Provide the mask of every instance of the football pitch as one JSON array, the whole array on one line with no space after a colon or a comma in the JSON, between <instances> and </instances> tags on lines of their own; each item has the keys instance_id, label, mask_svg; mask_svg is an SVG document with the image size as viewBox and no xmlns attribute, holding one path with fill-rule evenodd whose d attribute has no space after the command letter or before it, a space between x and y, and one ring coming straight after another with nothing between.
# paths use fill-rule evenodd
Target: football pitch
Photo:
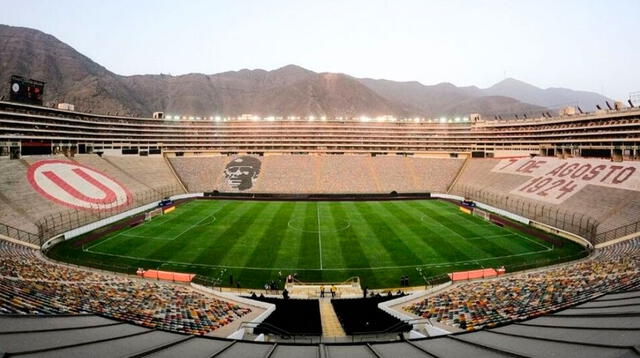
<instances>
[{"instance_id":1,"label":"football pitch","mask_svg":"<svg viewBox=\"0 0 640 358\"><path fill-rule=\"evenodd\" d=\"M245 288L261 288L267 282L296 273L299 280L307 282L340 282L354 276L360 277L363 288L399 287L401 275L409 275L411 285L424 285L424 279L445 273L487 267L546 264L550 261L573 257L583 249L569 240L561 247L556 247L543 240L508 227L501 227L483 219L461 212L454 203L437 200L314 202L211 200L194 200L178 206L175 211L135 226L122 229L79 247L66 242L53 248L50 255L55 258L89 266L110 265L195 273L214 278L221 277L221 285L229 285L229 274Z\"/></svg>"}]
</instances>

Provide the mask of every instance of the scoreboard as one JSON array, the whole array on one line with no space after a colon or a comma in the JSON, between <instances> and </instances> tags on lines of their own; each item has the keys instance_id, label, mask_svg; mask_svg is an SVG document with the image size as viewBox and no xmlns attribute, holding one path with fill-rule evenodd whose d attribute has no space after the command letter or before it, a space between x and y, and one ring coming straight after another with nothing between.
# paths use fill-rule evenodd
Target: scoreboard
<instances>
[{"instance_id":1,"label":"scoreboard","mask_svg":"<svg viewBox=\"0 0 640 358\"><path fill-rule=\"evenodd\" d=\"M28 80L23 77L13 75L10 80L10 91L9 97L10 101L36 105L43 105L44 88L45 82L30 79Z\"/></svg>"}]
</instances>

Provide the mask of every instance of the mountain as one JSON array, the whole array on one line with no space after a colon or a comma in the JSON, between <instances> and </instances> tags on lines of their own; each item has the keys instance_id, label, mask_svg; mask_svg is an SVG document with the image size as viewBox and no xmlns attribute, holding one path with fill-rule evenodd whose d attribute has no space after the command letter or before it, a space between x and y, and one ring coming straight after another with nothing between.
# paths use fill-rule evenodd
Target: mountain
<instances>
[{"instance_id":1,"label":"mountain","mask_svg":"<svg viewBox=\"0 0 640 358\"><path fill-rule=\"evenodd\" d=\"M290 65L273 71L255 70L242 70L211 75L195 74L174 77L159 75L130 76L125 80L127 87L139 95L152 108L161 108L168 113L201 113L207 115L219 114L228 115L253 114L262 116L275 115L358 116L363 114L374 115L394 114L403 116L414 115L416 111L382 97L362 84L356 79L347 75L331 73L316 73L294 65Z\"/></svg>"},{"instance_id":2,"label":"mountain","mask_svg":"<svg viewBox=\"0 0 640 358\"><path fill-rule=\"evenodd\" d=\"M147 108L141 103L136 101L136 96L126 86L121 76L117 76L52 36L32 29L0 25L0 83L2 87L9 83L10 75L16 74L46 82L45 93L45 100L53 102L63 102L74 103L80 107L98 112L116 111L147 112ZM9 92L3 90L2 94Z\"/></svg>"},{"instance_id":3,"label":"mountain","mask_svg":"<svg viewBox=\"0 0 640 358\"><path fill-rule=\"evenodd\" d=\"M287 116L291 115L340 116L361 116L394 115L398 117L421 116L463 115L476 112L489 116L496 114L509 115L517 113L541 113L546 107L530 88L526 91L502 82L488 89L473 87L457 87L449 83L426 86L416 82L398 82L386 80L360 79L342 73L317 73L295 65L290 65L271 71L246 69L209 75L196 73L177 76L165 75L145 75L123 76L113 73L54 37L38 30L0 25L0 84L7 84L11 75L16 74L46 82L45 101L52 103L65 102L75 104L78 110L102 113L117 113L148 117L153 111L163 111L169 114L204 116L218 115L233 116L244 114Z\"/></svg>"},{"instance_id":4,"label":"mountain","mask_svg":"<svg viewBox=\"0 0 640 358\"><path fill-rule=\"evenodd\" d=\"M547 108L526 103L507 96L486 95L482 90L474 86L466 87L458 87L449 83L441 83L436 85L428 86L415 81L409 82L398 82L386 80L365 79L359 79L363 84L383 96L408 106L417 108L423 113L428 113L432 116L447 115L462 115L472 113L480 113L486 116L492 116L497 114L510 116L514 114L539 114Z\"/></svg>"},{"instance_id":5,"label":"mountain","mask_svg":"<svg viewBox=\"0 0 640 358\"><path fill-rule=\"evenodd\" d=\"M508 96L516 99L520 101L537 105L554 109L570 106L579 106L584 110L592 111L598 104L604 107L606 100L613 104L612 100L598 93L583 91L578 91L562 88L552 88L542 89L522 81L512 78L508 78L482 91L484 95L495 95Z\"/></svg>"}]
</instances>

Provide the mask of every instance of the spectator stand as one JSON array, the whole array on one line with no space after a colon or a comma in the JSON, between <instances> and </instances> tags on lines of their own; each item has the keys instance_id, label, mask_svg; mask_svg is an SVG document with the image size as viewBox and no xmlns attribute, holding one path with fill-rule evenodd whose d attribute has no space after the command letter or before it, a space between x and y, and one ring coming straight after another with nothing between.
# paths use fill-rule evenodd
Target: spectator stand
<instances>
[{"instance_id":1,"label":"spectator stand","mask_svg":"<svg viewBox=\"0 0 640 358\"><path fill-rule=\"evenodd\" d=\"M331 299L331 303L345 331L349 335L372 335L377 336L392 335L412 330L412 326L406 322L399 319L378 308L379 303L391 300L398 297L393 295L384 295L376 294L376 295L364 298Z\"/></svg>"},{"instance_id":2,"label":"spectator stand","mask_svg":"<svg viewBox=\"0 0 640 358\"><path fill-rule=\"evenodd\" d=\"M275 305L275 309L273 313L264 319L258 326L254 328L254 334L272 334L283 338L288 339L294 336L321 336L323 332L320 319L320 308L317 300L299 299L287 299L259 296L252 296L251 300L269 303Z\"/></svg>"}]
</instances>

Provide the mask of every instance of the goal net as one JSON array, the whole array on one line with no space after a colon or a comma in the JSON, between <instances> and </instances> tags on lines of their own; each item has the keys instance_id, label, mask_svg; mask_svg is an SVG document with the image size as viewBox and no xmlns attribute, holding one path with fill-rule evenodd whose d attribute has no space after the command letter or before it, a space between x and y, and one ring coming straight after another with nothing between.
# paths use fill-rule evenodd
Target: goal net
<instances>
[{"instance_id":1,"label":"goal net","mask_svg":"<svg viewBox=\"0 0 640 358\"><path fill-rule=\"evenodd\" d=\"M163 215L163 211L162 208L157 208L145 213L145 221L148 221L157 216L162 215Z\"/></svg>"},{"instance_id":2,"label":"goal net","mask_svg":"<svg viewBox=\"0 0 640 358\"><path fill-rule=\"evenodd\" d=\"M476 216L480 217L488 221L490 220L490 213L486 211L480 209L476 207L476 208L473 209L473 215Z\"/></svg>"}]
</instances>

